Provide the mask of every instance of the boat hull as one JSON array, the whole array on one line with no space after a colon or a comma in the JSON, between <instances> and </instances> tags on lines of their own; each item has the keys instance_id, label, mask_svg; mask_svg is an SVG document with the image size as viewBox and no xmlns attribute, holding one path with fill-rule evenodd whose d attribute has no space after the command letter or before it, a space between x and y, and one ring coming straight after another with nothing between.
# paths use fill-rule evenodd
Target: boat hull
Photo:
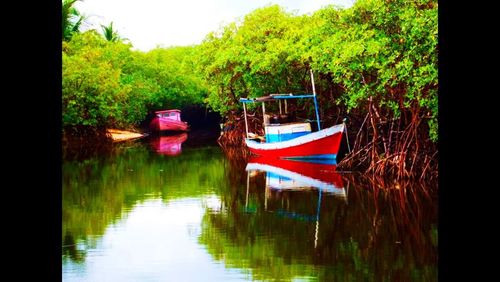
<instances>
[{"instance_id":1,"label":"boat hull","mask_svg":"<svg viewBox=\"0 0 500 282\"><path fill-rule=\"evenodd\" d=\"M156 117L151 121L150 125L150 129L157 132L162 131L186 131L188 130L188 126L186 122L174 120L167 118Z\"/></svg>"},{"instance_id":2,"label":"boat hull","mask_svg":"<svg viewBox=\"0 0 500 282\"><path fill-rule=\"evenodd\" d=\"M262 143L249 139L245 139L246 144L250 151L255 154L268 157L298 159L335 159L339 149L344 128L343 123L335 126L282 142L266 143Z\"/></svg>"}]
</instances>

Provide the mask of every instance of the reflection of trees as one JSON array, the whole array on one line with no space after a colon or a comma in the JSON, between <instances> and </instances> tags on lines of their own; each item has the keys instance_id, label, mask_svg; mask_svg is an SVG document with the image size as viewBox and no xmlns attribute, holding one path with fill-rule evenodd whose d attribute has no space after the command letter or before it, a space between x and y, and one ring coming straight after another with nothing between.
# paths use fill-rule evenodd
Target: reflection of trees
<instances>
[{"instance_id":1,"label":"reflection of trees","mask_svg":"<svg viewBox=\"0 0 500 282\"><path fill-rule=\"evenodd\" d=\"M84 244L88 249L92 237L103 235L106 227L123 217L134 205L147 199L161 197L164 201L184 197L197 197L209 193L215 193L220 185L224 169L223 156L217 148L210 148L184 151L181 157L171 157L158 155L142 146L133 146L128 148L124 147L108 153L104 158L96 156L82 160L67 161L63 163L63 222L62 229L64 242L63 255L77 262L84 260L84 252L73 249L76 244Z\"/></svg>"},{"instance_id":2,"label":"reflection of trees","mask_svg":"<svg viewBox=\"0 0 500 282\"><path fill-rule=\"evenodd\" d=\"M352 195L349 195L349 200L353 199L359 202L365 213L365 221L372 225L366 244L367 251L379 248L390 241L398 242L399 248L406 252L416 254L412 257L417 265L422 265L429 261L437 261L437 242L433 241L433 234L437 232L436 228L437 218L437 186L434 182L426 185L420 183L402 182L388 182L381 179L354 177L354 175L349 176L355 187L369 187L369 189L353 189ZM384 233L384 228L390 228L392 237L388 238Z\"/></svg>"},{"instance_id":3,"label":"reflection of trees","mask_svg":"<svg viewBox=\"0 0 500 282\"><path fill-rule=\"evenodd\" d=\"M277 279L290 280L294 277L314 277L322 281L366 280L399 281L437 281L437 223L436 190L433 185L420 186L410 183L390 183L375 179L368 179L353 175L344 175L344 182L347 193L347 201L322 193L319 218L316 223L319 191L313 190L302 192L281 192L265 189L265 172L251 178L247 198L245 158L225 158L218 149L200 148L193 150L185 149L180 157L161 156L142 146L134 146L112 151L104 158L96 156L83 160L63 162L63 258L81 263L85 258L85 249L94 244L98 236L102 235L107 227L121 217L137 203L153 197L168 201L172 199L217 194L222 201L220 210L208 210L203 217L202 230L199 241L216 260L223 261L228 267L239 268L260 280Z\"/></svg>"},{"instance_id":4,"label":"reflection of trees","mask_svg":"<svg viewBox=\"0 0 500 282\"><path fill-rule=\"evenodd\" d=\"M81 250L77 250L77 244L75 241L71 232L67 232L64 234L63 243L63 248L62 246L63 255L70 258L74 261L77 262L83 262L85 253Z\"/></svg>"},{"instance_id":5,"label":"reflection of trees","mask_svg":"<svg viewBox=\"0 0 500 282\"><path fill-rule=\"evenodd\" d=\"M227 192L231 193L222 198L224 208L220 211L209 211L203 216L202 229L199 242L207 246L208 251L215 259L223 261L229 267L251 269L253 279L277 279L290 280L296 277L316 277L321 281L437 281L437 247L436 238L437 209L434 189L401 183L397 185L398 189L382 188L389 186L385 183L373 182L351 175L347 177L349 184L347 202L333 196L322 194L318 226L317 248L314 247L316 223L314 219L318 202L318 191L298 192L283 192L269 191L266 198L264 173L251 179L249 190L249 198L246 200L245 180L230 185L237 188ZM233 176L244 174L240 169L233 172Z\"/></svg>"}]
</instances>

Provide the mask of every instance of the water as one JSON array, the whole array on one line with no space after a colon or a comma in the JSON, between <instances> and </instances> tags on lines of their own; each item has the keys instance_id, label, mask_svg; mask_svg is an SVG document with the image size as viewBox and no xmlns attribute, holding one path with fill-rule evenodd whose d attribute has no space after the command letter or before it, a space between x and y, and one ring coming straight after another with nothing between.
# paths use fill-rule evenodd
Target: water
<instances>
[{"instance_id":1,"label":"water","mask_svg":"<svg viewBox=\"0 0 500 282\"><path fill-rule=\"evenodd\" d=\"M63 222L62 237L63 281L249 281L437 281L437 188L432 186L420 186L413 183L374 182L356 174L338 174L330 163L319 165L303 163L275 162L264 159L244 159L232 153L230 158L217 146L191 147L174 143L184 142L185 138L170 138L163 143L155 139L119 145L109 152L85 157L67 157L63 162Z\"/></svg>"}]
</instances>

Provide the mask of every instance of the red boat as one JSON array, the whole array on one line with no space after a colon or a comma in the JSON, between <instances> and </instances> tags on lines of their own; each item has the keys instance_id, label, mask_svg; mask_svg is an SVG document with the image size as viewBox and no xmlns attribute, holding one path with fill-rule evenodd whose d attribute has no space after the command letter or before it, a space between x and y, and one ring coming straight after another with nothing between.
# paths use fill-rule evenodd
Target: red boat
<instances>
[{"instance_id":1,"label":"red boat","mask_svg":"<svg viewBox=\"0 0 500 282\"><path fill-rule=\"evenodd\" d=\"M341 175L336 172L336 166L335 161L329 162L311 162L292 160L287 160L260 156L251 158L248 163L246 169L248 171L266 171L266 186L272 189L281 190L303 190L309 188L319 189L322 192L331 193L338 196L345 197L346 193Z\"/></svg>"},{"instance_id":2,"label":"red boat","mask_svg":"<svg viewBox=\"0 0 500 282\"><path fill-rule=\"evenodd\" d=\"M279 142L261 142L248 138L244 140L250 151L258 155L269 156L267 157L298 159L335 159L339 149L343 131L344 131L344 124L340 124L335 126L315 132L311 132L292 139ZM278 136L282 135L284 133L280 133Z\"/></svg>"},{"instance_id":3,"label":"red boat","mask_svg":"<svg viewBox=\"0 0 500 282\"><path fill-rule=\"evenodd\" d=\"M245 119L246 135L245 142L250 151L255 154L268 157L294 159L336 159L345 127L345 123L339 124L325 129L321 129L313 75L311 70L311 79L313 87L313 94L271 94L267 96L256 98L239 98L243 105ZM288 119L287 104L287 99L301 99L303 98L312 98L315 106L316 118L317 127L318 131L312 133L310 122L292 122ZM246 103L262 102L263 121L263 125L265 136L259 136L253 133L248 133L248 124L246 110ZM274 101L279 103L279 114L271 118L270 115L266 115L265 102L272 102ZM282 101L284 105L284 115L282 109Z\"/></svg>"},{"instance_id":4,"label":"red boat","mask_svg":"<svg viewBox=\"0 0 500 282\"><path fill-rule=\"evenodd\" d=\"M156 138L151 141L151 145L157 153L165 155L173 156L181 154L182 150L182 143L187 140L187 133L181 133L181 134L169 136L160 136Z\"/></svg>"},{"instance_id":5,"label":"red boat","mask_svg":"<svg viewBox=\"0 0 500 282\"><path fill-rule=\"evenodd\" d=\"M189 126L186 122L182 121L180 115L181 111L177 109L168 110L158 111L155 112L155 118L151 121L150 126L151 130L156 132L165 131L187 131Z\"/></svg>"}]
</instances>

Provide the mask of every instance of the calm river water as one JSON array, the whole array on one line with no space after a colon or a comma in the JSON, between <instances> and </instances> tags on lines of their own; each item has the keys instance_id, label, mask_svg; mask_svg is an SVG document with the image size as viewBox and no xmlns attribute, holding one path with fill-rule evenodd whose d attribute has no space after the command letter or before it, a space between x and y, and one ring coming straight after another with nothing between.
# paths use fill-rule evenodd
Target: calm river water
<instances>
[{"instance_id":1,"label":"calm river water","mask_svg":"<svg viewBox=\"0 0 500 282\"><path fill-rule=\"evenodd\" d=\"M180 135L153 138L117 145L109 153L77 158L66 156L63 164L62 281L239 281L243 280L286 281L437 281L437 187L409 183L377 182L356 174L336 173L334 165L253 159L249 160L224 152L218 146L190 147L183 143L187 136Z\"/></svg>"}]
</instances>

